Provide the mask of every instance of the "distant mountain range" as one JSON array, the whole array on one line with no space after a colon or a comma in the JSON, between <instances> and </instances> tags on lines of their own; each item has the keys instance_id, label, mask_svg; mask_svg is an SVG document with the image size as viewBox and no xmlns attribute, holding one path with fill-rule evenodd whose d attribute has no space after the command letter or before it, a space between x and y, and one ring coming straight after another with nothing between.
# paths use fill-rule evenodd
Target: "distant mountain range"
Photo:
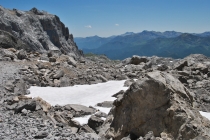
<instances>
[{"instance_id":1,"label":"distant mountain range","mask_svg":"<svg viewBox=\"0 0 210 140\"><path fill-rule=\"evenodd\" d=\"M188 33L184 33L172 31L161 32L149 31L144 31L139 33L127 32L124 34L116 36L113 36L105 38L97 36L88 37L84 38L73 38L79 48L83 50L85 54L86 53L104 54L112 59L124 59L133 55L148 56L156 55L163 57L182 58L186 56L191 54L198 53L203 54L210 57L210 32L206 32L199 34L192 33L192 34Z\"/></svg>"}]
</instances>

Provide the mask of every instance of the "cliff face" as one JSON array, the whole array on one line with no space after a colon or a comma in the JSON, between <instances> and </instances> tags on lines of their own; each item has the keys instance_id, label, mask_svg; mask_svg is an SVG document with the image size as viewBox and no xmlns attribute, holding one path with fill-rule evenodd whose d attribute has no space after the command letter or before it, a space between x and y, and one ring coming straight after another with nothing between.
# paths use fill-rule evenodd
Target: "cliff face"
<instances>
[{"instance_id":1,"label":"cliff face","mask_svg":"<svg viewBox=\"0 0 210 140\"><path fill-rule=\"evenodd\" d=\"M33 8L29 11L21 11L16 9L10 10L4 8L0 6L0 29L9 33L16 38L20 39L27 47L28 45L27 50L43 52L43 51L52 50L60 50L62 53L71 55L77 57L81 56L82 52L78 49L74 41L73 42L73 37L69 32L68 28L61 22L58 16L50 14L46 12L40 11L35 8Z\"/></svg>"}]
</instances>

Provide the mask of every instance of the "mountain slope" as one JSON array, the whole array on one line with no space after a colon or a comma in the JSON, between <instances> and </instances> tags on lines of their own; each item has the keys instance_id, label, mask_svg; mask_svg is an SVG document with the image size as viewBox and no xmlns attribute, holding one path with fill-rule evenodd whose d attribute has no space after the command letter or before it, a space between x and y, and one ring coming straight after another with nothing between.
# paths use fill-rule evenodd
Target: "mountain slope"
<instances>
[{"instance_id":1,"label":"mountain slope","mask_svg":"<svg viewBox=\"0 0 210 140\"><path fill-rule=\"evenodd\" d=\"M159 38L171 38L179 36L182 33L173 31L168 31L161 33L163 32L147 31L142 31L144 32L136 33L130 32L126 32L126 33L121 35L108 37L107 38L96 36L89 37L83 38L79 37L75 37L74 40L77 44L80 49L93 49L98 48L108 43L119 42L130 43L134 43L138 41L138 42L140 41L144 42L148 40Z\"/></svg>"},{"instance_id":2,"label":"mountain slope","mask_svg":"<svg viewBox=\"0 0 210 140\"><path fill-rule=\"evenodd\" d=\"M186 56L194 53L198 53L203 54L207 56L210 56L210 37L201 37L190 34L184 33L177 37L173 38L158 38L141 43L143 42L140 40L132 43L114 42L105 44L99 48L90 50L86 49L84 49L84 53L90 52L98 54L104 54L108 56L109 58L114 59L123 59L129 57L133 55L150 56L155 55L163 57L165 57L182 58Z\"/></svg>"},{"instance_id":3,"label":"mountain slope","mask_svg":"<svg viewBox=\"0 0 210 140\"><path fill-rule=\"evenodd\" d=\"M74 56L79 57L81 54L73 40L73 36L69 34L69 30L68 29L60 20L58 16L50 14L46 12L40 11L35 8L33 8L29 11L22 11L15 9L12 10L6 9L0 6L0 30L10 33L15 38L21 39L20 40L27 45L27 50L43 52L43 51L52 50L57 50L62 52L62 53L74 55Z\"/></svg>"},{"instance_id":4,"label":"mountain slope","mask_svg":"<svg viewBox=\"0 0 210 140\"><path fill-rule=\"evenodd\" d=\"M104 38L97 36L93 36L91 37L85 37L87 38L78 37L74 38L74 40L79 47L80 45L80 49L86 48L91 49L97 48L102 45L108 43L113 37Z\"/></svg>"}]
</instances>

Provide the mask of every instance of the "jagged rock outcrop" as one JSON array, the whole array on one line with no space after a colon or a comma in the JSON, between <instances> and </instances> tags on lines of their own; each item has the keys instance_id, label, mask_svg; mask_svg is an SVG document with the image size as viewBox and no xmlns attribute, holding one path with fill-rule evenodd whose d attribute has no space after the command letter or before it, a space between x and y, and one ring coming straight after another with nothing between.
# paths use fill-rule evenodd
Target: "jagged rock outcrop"
<instances>
[{"instance_id":1,"label":"jagged rock outcrop","mask_svg":"<svg viewBox=\"0 0 210 140\"><path fill-rule=\"evenodd\" d=\"M30 50L30 46L22 41L22 40L16 37L10 33L6 31L0 30L0 47L2 48L6 48L4 49L10 48L23 49L28 51Z\"/></svg>"},{"instance_id":2,"label":"jagged rock outcrop","mask_svg":"<svg viewBox=\"0 0 210 140\"><path fill-rule=\"evenodd\" d=\"M198 111L193 107L194 99L194 94L189 91L180 81L169 74L168 73L156 71L156 72L147 73L145 78L139 80L133 83L127 91L114 102L115 107L111 109L113 114L109 115L99 133L101 136L105 136L107 138L113 138L118 140L129 135L135 136L137 138L141 136L145 136L149 131L153 131L155 137L160 137L161 133L163 132L170 135L175 139L182 139L184 140L200 138L210 138L210 122L206 118L202 117Z\"/></svg>"},{"instance_id":3,"label":"jagged rock outcrop","mask_svg":"<svg viewBox=\"0 0 210 140\"><path fill-rule=\"evenodd\" d=\"M131 64L137 65L140 64L142 62L146 63L147 61L148 63L148 59L146 57L142 57L135 55L131 58L130 63Z\"/></svg>"},{"instance_id":4,"label":"jagged rock outcrop","mask_svg":"<svg viewBox=\"0 0 210 140\"><path fill-rule=\"evenodd\" d=\"M62 52L62 53L71 55L73 57L79 57L83 52L79 51L73 39L73 35L69 34L69 30L60 20L58 16L50 14L46 12L37 10L36 8L33 8L29 11L21 11L16 9L10 10L4 8L0 6L0 47L6 48L11 47L18 49L23 49L33 51L37 51L42 52L48 50L57 50Z\"/></svg>"}]
</instances>

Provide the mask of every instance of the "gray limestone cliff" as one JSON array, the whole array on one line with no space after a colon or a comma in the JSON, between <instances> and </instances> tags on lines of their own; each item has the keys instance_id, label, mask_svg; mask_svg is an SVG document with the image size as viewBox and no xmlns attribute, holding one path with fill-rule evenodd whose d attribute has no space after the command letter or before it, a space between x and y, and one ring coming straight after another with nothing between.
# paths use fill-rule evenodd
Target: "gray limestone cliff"
<instances>
[{"instance_id":1,"label":"gray limestone cliff","mask_svg":"<svg viewBox=\"0 0 210 140\"><path fill-rule=\"evenodd\" d=\"M4 40L4 43L0 42L0 47L6 47L6 48L10 47L14 47L18 49L21 49L21 45L26 50L42 52L50 50L56 50L60 51L65 54L72 55L70 56L78 57L82 55L82 51L78 50L78 48L75 43L73 39L73 35L69 33L69 29L61 22L58 16L50 14L46 12L37 10L36 8L33 8L29 11L22 11L15 9L12 10L6 9L0 6L0 36L1 40ZM12 39L7 41L10 42L15 42L11 45L13 46L7 45L6 46L3 44L8 44L5 40L5 36L6 34L6 39Z\"/></svg>"}]
</instances>

